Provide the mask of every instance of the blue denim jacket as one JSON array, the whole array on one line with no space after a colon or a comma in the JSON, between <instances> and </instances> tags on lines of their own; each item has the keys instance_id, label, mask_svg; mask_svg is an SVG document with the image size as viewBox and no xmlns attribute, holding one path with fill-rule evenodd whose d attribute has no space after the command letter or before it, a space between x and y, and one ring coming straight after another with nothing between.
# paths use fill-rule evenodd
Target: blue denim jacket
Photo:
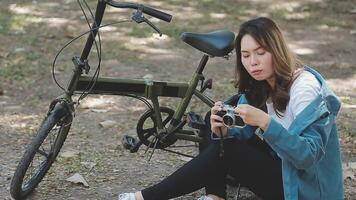
<instances>
[{"instance_id":1,"label":"blue denim jacket","mask_svg":"<svg viewBox=\"0 0 356 200\"><path fill-rule=\"evenodd\" d=\"M321 91L318 97L309 104L296 118L287 130L279 123L272 118L268 127L262 137L279 156L282 161L282 172L285 200L339 200L343 199L343 187L342 168L337 128L335 121L341 106L340 100L327 85L325 79L316 71L309 67L305 67L305 70L309 71L318 79L321 84ZM242 128L232 128L227 133L243 140L250 138L254 133L255 127L249 126ZM239 100L239 104L244 104L248 103L245 96L243 94Z\"/></svg>"}]
</instances>

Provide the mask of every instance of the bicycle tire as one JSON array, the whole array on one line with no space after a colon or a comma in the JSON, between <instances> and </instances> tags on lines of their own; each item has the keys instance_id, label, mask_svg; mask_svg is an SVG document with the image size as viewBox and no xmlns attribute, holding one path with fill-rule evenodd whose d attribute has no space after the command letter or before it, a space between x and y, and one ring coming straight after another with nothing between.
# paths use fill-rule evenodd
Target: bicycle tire
<instances>
[{"instance_id":1,"label":"bicycle tire","mask_svg":"<svg viewBox=\"0 0 356 200\"><path fill-rule=\"evenodd\" d=\"M28 146L19 163L17 167L11 182L10 191L11 194L14 199L18 200L26 198L37 186L41 181L48 171L52 164L55 160L66 138L70 128L72 120L72 117L70 113L68 113L64 116L58 115L59 110L52 110L43 121L37 132L37 133ZM25 176L29 169L29 167L32 167L32 163L37 153L45 157L45 160L40 163L38 169L36 169L35 173L31 175L28 182L24 182ZM42 154L45 153L43 145L45 141L51 133L55 128L58 129L57 133L55 137L53 145L51 143L49 151L46 156ZM42 150L40 149L42 146Z\"/></svg>"}]
</instances>

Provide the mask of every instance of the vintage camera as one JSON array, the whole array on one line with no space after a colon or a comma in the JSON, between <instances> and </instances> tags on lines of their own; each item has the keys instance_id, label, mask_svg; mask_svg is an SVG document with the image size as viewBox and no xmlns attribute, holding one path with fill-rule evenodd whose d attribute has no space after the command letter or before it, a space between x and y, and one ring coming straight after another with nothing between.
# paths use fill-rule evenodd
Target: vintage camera
<instances>
[{"instance_id":1,"label":"vintage camera","mask_svg":"<svg viewBox=\"0 0 356 200\"><path fill-rule=\"evenodd\" d=\"M222 104L221 108L222 109L215 114L223 118L223 124L227 127L231 128L234 127L242 128L246 125L242 119L238 114L234 112L234 107L227 104Z\"/></svg>"}]
</instances>

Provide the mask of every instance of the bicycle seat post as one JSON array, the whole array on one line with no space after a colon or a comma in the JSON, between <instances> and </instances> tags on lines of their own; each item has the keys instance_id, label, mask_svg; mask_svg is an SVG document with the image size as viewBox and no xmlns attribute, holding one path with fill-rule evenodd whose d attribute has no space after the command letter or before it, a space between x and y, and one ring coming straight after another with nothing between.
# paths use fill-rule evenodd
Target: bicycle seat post
<instances>
[{"instance_id":1,"label":"bicycle seat post","mask_svg":"<svg viewBox=\"0 0 356 200\"><path fill-rule=\"evenodd\" d=\"M205 54L204 55L201 60L198 67L196 72L199 74L203 74L202 73L206 65L209 58L209 56Z\"/></svg>"}]
</instances>

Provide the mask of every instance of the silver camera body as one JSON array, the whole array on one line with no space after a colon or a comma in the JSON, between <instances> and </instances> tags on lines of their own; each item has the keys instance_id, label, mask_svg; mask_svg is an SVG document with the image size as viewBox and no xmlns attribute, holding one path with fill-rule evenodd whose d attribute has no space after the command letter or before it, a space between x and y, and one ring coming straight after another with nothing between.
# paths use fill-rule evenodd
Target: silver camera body
<instances>
[{"instance_id":1,"label":"silver camera body","mask_svg":"<svg viewBox=\"0 0 356 200\"><path fill-rule=\"evenodd\" d=\"M242 128L246 126L246 125L238 113L235 113L234 108L233 106L226 104L222 104L221 108L222 109L215 114L223 118L223 123L226 127L231 128L235 127Z\"/></svg>"}]
</instances>

